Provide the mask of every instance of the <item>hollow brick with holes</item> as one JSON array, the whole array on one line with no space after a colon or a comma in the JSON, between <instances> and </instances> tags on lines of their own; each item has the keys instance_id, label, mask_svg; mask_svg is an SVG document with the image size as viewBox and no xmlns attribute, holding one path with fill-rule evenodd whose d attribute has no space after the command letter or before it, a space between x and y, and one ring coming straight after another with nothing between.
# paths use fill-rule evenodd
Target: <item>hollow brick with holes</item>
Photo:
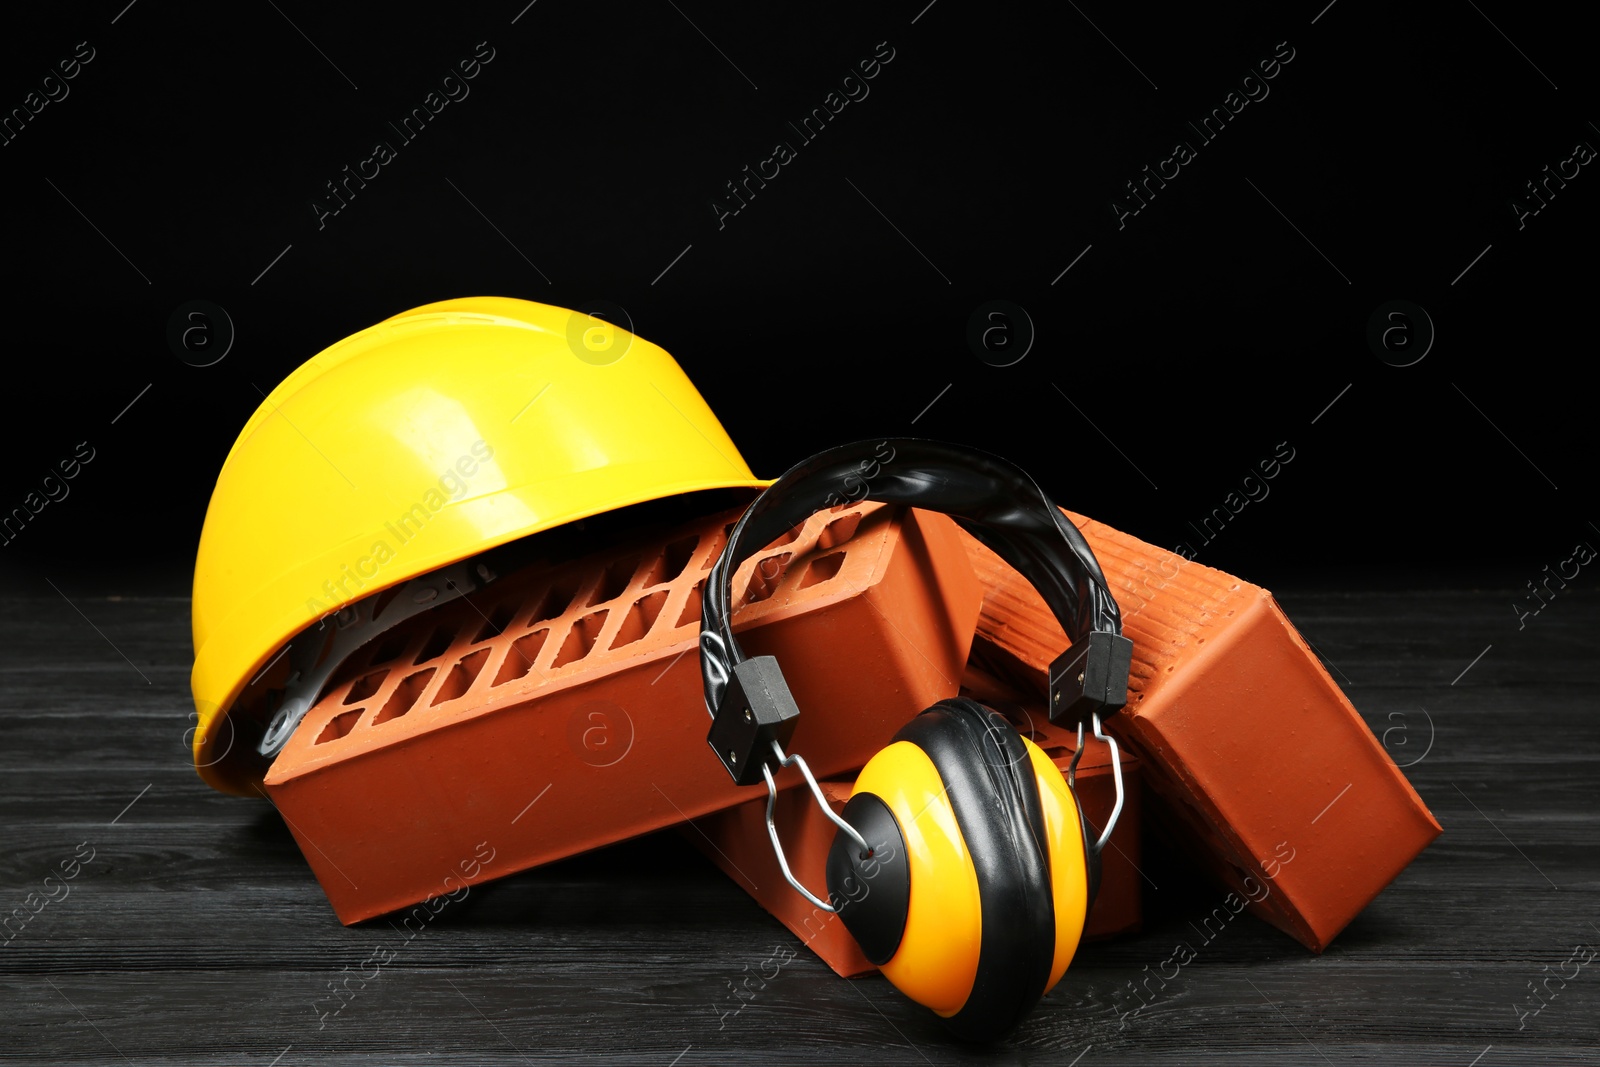
<instances>
[{"instance_id":1,"label":"hollow brick with holes","mask_svg":"<svg viewBox=\"0 0 1600 1067\"><path fill-rule=\"evenodd\" d=\"M738 512L729 512L575 560L514 573L378 636L348 661L279 754L264 783L342 921L351 924L443 893L707 814L764 793L764 787L735 788L706 744L707 716L696 649L703 582ZM915 711L958 690L982 595L953 522L939 515L867 503L819 514L745 563L735 574L736 628L749 655L777 654L803 714L792 743L823 776L859 768ZM792 768L779 777L786 788L801 780Z\"/></svg>"}]
</instances>

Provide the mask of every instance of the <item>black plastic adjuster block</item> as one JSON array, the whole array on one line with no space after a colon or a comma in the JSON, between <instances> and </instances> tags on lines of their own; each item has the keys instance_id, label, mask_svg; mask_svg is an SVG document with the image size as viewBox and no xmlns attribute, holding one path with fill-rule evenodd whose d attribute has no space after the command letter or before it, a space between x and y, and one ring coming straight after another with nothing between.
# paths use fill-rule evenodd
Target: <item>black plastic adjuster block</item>
<instances>
[{"instance_id":1,"label":"black plastic adjuster block","mask_svg":"<svg viewBox=\"0 0 1600 1067\"><path fill-rule=\"evenodd\" d=\"M743 661L733 667L722 701L714 716L708 742L737 785L752 785L763 781L762 766L775 759L771 742L775 739L786 751L800 712L773 656L757 656Z\"/></svg>"},{"instance_id":2,"label":"black plastic adjuster block","mask_svg":"<svg viewBox=\"0 0 1600 1067\"><path fill-rule=\"evenodd\" d=\"M1133 647L1131 640L1121 635L1105 631L1093 631L1083 639L1075 643L1052 663L1049 674L1050 690L1050 718L1052 722L1089 723L1091 713L1098 713L1103 719L1125 705Z\"/></svg>"}]
</instances>

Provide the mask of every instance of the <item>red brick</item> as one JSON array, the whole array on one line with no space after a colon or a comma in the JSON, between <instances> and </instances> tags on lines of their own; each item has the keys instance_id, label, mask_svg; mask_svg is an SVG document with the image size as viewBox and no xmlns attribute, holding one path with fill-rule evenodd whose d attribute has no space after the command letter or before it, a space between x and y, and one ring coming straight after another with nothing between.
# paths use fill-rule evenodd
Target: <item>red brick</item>
<instances>
[{"instance_id":1,"label":"red brick","mask_svg":"<svg viewBox=\"0 0 1600 1067\"><path fill-rule=\"evenodd\" d=\"M1129 706L1110 720L1109 730L1143 758L1145 780L1160 801L1150 813L1228 886L1243 893L1243 877L1274 875L1271 892L1251 910L1319 953L1442 829L1268 591L1068 512L1095 552L1119 603L1134 650ZM962 534L985 593L974 660L1007 680L1043 694L1047 664L1061 649L1062 631L1035 591L988 549Z\"/></svg>"},{"instance_id":2,"label":"red brick","mask_svg":"<svg viewBox=\"0 0 1600 1067\"><path fill-rule=\"evenodd\" d=\"M446 604L366 646L307 716L270 769L264 782L343 923L358 922L456 889L707 814L766 791L733 786L709 748L698 658L700 587L737 512L586 557L508 576L466 599ZM954 524L943 516L865 503L813 516L796 535L747 561L734 578L741 606L735 627L750 655L778 655L803 714L792 744L824 776L858 767L921 707L956 692L982 598Z\"/></svg>"}]
</instances>

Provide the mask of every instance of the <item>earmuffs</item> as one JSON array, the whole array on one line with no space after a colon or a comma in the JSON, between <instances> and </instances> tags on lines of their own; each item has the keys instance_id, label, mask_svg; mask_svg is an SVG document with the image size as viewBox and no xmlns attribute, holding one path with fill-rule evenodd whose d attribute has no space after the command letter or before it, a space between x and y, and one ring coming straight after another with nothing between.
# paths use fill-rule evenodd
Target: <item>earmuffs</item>
<instances>
[{"instance_id":1,"label":"earmuffs","mask_svg":"<svg viewBox=\"0 0 1600 1067\"><path fill-rule=\"evenodd\" d=\"M1124 706L1133 645L1122 635L1119 609L1088 543L1029 476L1009 462L981 451L916 438L854 443L823 451L792 468L755 498L735 525L706 582L702 605L701 662L706 702L713 721L707 740L728 773L740 786L767 782L769 835L787 881L820 908L837 913L868 959L901 991L933 1011L959 1038L994 1040L1012 1029L1061 978L1076 951L1099 881L1099 855L1122 810L1122 784L1114 741L1102 732L1100 720ZM1071 787L1050 759L998 712L966 697L942 700L915 716L863 767L844 812L834 814L800 754L784 752L800 714L773 656L745 657L732 631L732 577L739 564L820 510L862 498L945 513L1029 580L1056 616L1072 644L1050 666L1048 696L1051 721L1078 724L1080 754L1085 728L1112 745L1117 804L1096 838ZM797 764L824 812L839 828L825 866L830 900L822 901L792 876L773 822L774 769Z\"/></svg>"}]
</instances>

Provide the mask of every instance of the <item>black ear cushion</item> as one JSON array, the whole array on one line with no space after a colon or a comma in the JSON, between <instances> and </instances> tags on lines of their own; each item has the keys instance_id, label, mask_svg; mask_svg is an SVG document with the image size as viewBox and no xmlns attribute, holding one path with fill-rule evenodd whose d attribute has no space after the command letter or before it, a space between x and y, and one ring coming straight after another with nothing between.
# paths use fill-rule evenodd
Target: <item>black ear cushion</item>
<instances>
[{"instance_id":1,"label":"black ear cushion","mask_svg":"<svg viewBox=\"0 0 1600 1067\"><path fill-rule=\"evenodd\" d=\"M973 863L980 894L982 936L976 977L970 995L960 1011L944 1021L958 1037L988 1042L1005 1034L1038 1002L1048 981L1056 943L1053 899L1043 813L1032 762L1020 735L999 714L968 698L940 701L913 719L894 736L922 747L938 770Z\"/></svg>"}]
</instances>

